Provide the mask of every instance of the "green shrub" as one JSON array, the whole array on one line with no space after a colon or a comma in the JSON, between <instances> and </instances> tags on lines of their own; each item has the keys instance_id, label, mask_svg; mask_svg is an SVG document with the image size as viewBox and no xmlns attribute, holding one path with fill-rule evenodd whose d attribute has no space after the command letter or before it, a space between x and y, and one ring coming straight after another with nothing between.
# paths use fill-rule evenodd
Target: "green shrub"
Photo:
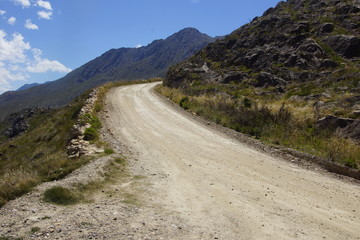
<instances>
[{"instance_id":1,"label":"green shrub","mask_svg":"<svg viewBox=\"0 0 360 240\"><path fill-rule=\"evenodd\" d=\"M354 159L347 159L344 161L344 165L350 168L352 168L357 169L358 167L358 166Z\"/></svg>"},{"instance_id":2,"label":"green shrub","mask_svg":"<svg viewBox=\"0 0 360 240\"><path fill-rule=\"evenodd\" d=\"M39 227L32 227L31 229L31 233L35 233L41 230Z\"/></svg>"},{"instance_id":3,"label":"green shrub","mask_svg":"<svg viewBox=\"0 0 360 240\"><path fill-rule=\"evenodd\" d=\"M104 153L109 154L113 154L114 152L114 150L109 148L106 148L104 151Z\"/></svg>"},{"instance_id":4,"label":"green shrub","mask_svg":"<svg viewBox=\"0 0 360 240\"><path fill-rule=\"evenodd\" d=\"M91 127L95 128L96 129L100 129L102 126L101 122L97 116L92 116L91 121L90 120Z\"/></svg>"},{"instance_id":5,"label":"green shrub","mask_svg":"<svg viewBox=\"0 0 360 240\"><path fill-rule=\"evenodd\" d=\"M56 186L46 190L44 193L44 199L46 202L53 203L61 205L68 205L77 203L80 199L75 193L68 189L60 186Z\"/></svg>"},{"instance_id":6,"label":"green shrub","mask_svg":"<svg viewBox=\"0 0 360 240\"><path fill-rule=\"evenodd\" d=\"M120 165L125 166L126 164L126 159L124 158L119 158L121 157L115 159L115 163L116 163Z\"/></svg>"},{"instance_id":7,"label":"green shrub","mask_svg":"<svg viewBox=\"0 0 360 240\"><path fill-rule=\"evenodd\" d=\"M92 127L88 128L87 128L84 133L84 140L90 140L88 141L95 140L99 137L98 136L97 130Z\"/></svg>"},{"instance_id":8,"label":"green shrub","mask_svg":"<svg viewBox=\"0 0 360 240\"><path fill-rule=\"evenodd\" d=\"M190 107L190 102L188 97L183 97L180 101L179 106L186 110L188 110Z\"/></svg>"},{"instance_id":9,"label":"green shrub","mask_svg":"<svg viewBox=\"0 0 360 240\"><path fill-rule=\"evenodd\" d=\"M246 108L251 108L252 104L251 100L248 98L244 98L243 103Z\"/></svg>"}]
</instances>

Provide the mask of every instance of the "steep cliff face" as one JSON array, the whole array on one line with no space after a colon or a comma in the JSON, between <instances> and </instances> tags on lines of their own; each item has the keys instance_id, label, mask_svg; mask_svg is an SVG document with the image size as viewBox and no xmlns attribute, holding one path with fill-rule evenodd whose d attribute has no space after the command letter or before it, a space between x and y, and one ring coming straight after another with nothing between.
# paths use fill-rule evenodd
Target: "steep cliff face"
<instances>
[{"instance_id":1,"label":"steep cliff face","mask_svg":"<svg viewBox=\"0 0 360 240\"><path fill-rule=\"evenodd\" d=\"M360 66L359 62L360 52L360 0L341 1L335 0L289 0L280 2L276 7L268 9L263 16L254 18L251 23L247 24L236 30L224 39L211 44L189 60L171 68L167 75L164 85L185 88L195 83L219 83L223 84L244 82L257 88L273 86L284 92L288 85L295 82L319 81L317 83L326 85L330 81L341 81L345 79L351 79L352 85L346 87L359 89L359 82L360 78L357 70Z\"/></svg>"}]
</instances>

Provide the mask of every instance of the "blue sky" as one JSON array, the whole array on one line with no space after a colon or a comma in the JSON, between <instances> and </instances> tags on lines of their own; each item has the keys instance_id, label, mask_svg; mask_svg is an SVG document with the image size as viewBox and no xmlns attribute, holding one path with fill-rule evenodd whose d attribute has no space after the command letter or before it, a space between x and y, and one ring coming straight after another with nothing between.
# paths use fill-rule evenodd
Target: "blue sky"
<instances>
[{"instance_id":1,"label":"blue sky","mask_svg":"<svg viewBox=\"0 0 360 240\"><path fill-rule=\"evenodd\" d=\"M5 91L14 90L26 83L52 81L64 76L70 71L84 64L112 48L144 46L157 39L165 38L186 27L195 27L200 31L211 36L226 35L260 15L267 9L276 5L280 0L253 0L249 1L231 0L0 0L0 94Z\"/></svg>"}]
</instances>

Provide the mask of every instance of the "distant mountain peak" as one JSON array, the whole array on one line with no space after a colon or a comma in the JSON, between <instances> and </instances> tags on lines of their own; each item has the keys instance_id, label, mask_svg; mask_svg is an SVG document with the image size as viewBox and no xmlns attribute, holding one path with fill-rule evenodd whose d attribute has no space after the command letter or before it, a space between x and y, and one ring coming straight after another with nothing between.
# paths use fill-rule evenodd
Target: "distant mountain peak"
<instances>
[{"instance_id":1,"label":"distant mountain peak","mask_svg":"<svg viewBox=\"0 0 360 240\"><path fill-rule=\"evenodd\" d=\"M181 30L178 32L176 33L190 34L188 33L203 34L197 29L192 27L189 27L185 28Z\"/></svg>"}]
</instances>

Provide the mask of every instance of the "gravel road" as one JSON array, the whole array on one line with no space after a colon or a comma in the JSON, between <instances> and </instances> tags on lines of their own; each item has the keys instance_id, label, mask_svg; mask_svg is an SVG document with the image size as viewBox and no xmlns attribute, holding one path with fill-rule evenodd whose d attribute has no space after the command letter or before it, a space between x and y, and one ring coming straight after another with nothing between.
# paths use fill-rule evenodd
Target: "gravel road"
<instances>
[{"instance_id":1,"label":"gravel road","mask_svg":"<svg viewBox=\"0 0 360 240\"><path fill-rule=\"evenodd\" d=\"M42 199L44 190L56 185L71 187L102 179L109 164L116 156L101 157L80 168L61 181L45 183L37 187L34 191L6 204L0 211L0 239L92 239L172 239L184 240L193 239L222 239L226 240L253 239L360 239L360 185L322 172L308 169L259 151L234 139L220 130L195 119L172 105L154 92L153 88L157 83L121 87L113 89L107 94L103 119L105 129L103 137L118 151L126 155L129 163L126 172L117 175L113 181L108 182L101 188L85 196L86 201L70 206L61 206L45 203Z\"/></svg>"},{"instance_id":2,"label":"gravel road","mask_svg":"<svg viewBox=\"0 0 360 240\"><path fill-rule=\"evenodd\" d=\"M164 208L177 214L194 228L194 240L199 233L203 238L234 239L360 239L360 189L357 185L306 169L286 161L274 158L264 153L259 152L182 114L155 94L152 89L157 83L135 85L114 89L107 96L107 123L114 135L124 144L129 146L138 161L132 167L137 174L148 176L151 184L147 193L151 200Z\"/></svg>"}]
</instances>

